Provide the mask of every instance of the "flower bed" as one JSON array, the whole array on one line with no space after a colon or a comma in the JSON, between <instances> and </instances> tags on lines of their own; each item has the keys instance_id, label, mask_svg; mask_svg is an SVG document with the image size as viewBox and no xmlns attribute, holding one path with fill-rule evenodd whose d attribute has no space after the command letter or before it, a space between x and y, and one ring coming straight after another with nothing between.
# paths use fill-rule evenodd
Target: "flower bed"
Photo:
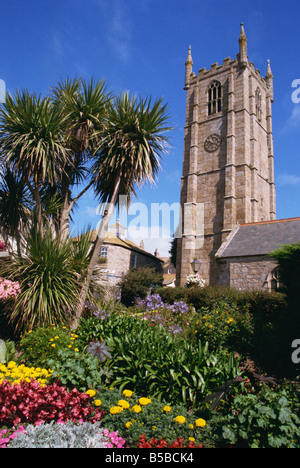
<instances>
[{"instance_id":1,"label":"flower bed","mask_svg":"<svg viewBox=\"0 0 300 468\"><path fill-rule=\"evenodd\" d=\"M239 363L227 347L232 338L238 338L242 323L239 309L218 303L213 310L192 311L180 300L170 306L164 303L158 295L151 295L137 307L124 312L102 311L83 318L75 333L63 326L41 327L27 333L22 338L18 349L22 351L17 362L10 361L0 365L0 447L26 447L33 443L39 427L39 440L45 444L60 446L57 433L66 434L68 447L73 442L80 446L80 433L87 428L90 437L82 441L83 447L134 448L199 448L228 446L299 447L299 406L293 389L269 388L267 384L254 384L246 375L240 374ZM180 323L186 327L185 333L172 333L169 326ZM197 336L206 334L208 343L202 344ZM165 313L164 323L156 318ZM258 441L255 437L257 430L261 433Z\"/></svg>"},{"instance_id":2,"label":"flower bed","mask_svg":"<svg viewBox=\"0 0 300 468\"><path fill-rule=\"evenodd\" d=\"M152 445L174 447L202 446L202 432L206 425L206 421L201 418L197 418L182 407L172 407L146 397L135 397L131 390L125 389L122 394L116 389L90 389L83 393L75 389L69 390L57 384L41 384L31 378L30 382L23 380L18 385L4 380L0 385L0 426L5 427L0 434L1 448L5 447L21 432L26 432L26 425L41 425L50 423L65 423L69 421L77 423L87 422L96 423L100 421L105 430L104 436L109 438L108 448L115 447L119 448L124 447L125 441L128 447L138 447Z\"/></svg>"}]
</instances>

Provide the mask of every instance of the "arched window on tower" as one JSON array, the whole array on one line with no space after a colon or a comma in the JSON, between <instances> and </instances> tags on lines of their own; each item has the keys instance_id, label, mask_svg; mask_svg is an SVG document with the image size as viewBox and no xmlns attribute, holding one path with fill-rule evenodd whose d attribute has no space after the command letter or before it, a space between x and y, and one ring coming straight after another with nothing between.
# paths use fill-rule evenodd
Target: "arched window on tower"
<instances>
[{"instance_id":1,"label":"arched window on tower","mask_svg":"<svg viewBox=\"0 0 300 468\"><path fill-rule=\"evenodd\" d=\"M208 114L211 115L220 112L222 109L222 86L220 82L215 80L210 85L208 91Z\"/></svg>"},{"instance_id":2,"label":"arched window on tower","mask_svg":"<svg viewBox=\"0 0 300 468\"><path fill-rule=\"evenodd\" d=\"M262 120L262 101L261 92L259 88L257 88L255 97L256 109L256 115L259 122Z\"/></svg>"}]
</instances>

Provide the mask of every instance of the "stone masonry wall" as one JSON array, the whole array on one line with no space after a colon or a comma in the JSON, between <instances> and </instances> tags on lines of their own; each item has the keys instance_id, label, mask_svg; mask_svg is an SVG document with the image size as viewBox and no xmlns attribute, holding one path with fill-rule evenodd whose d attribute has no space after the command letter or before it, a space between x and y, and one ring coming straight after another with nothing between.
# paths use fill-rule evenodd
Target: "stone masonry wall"
<instances>
[{"instance_id":1,"label":"stone masonry wall","mask_svg":"<svg viewBox=\"0 0 300 468\"><path fill-rule=\"evenodd\" d=\"M277 262L265 256L254 256L252 257L239 257L223 259L219 262L221 271L219 284L237 289L246 290L244 289L252 290L263 289L268 289L267 279L269 274L277 266Z\"/></svg>"}]
</instances>

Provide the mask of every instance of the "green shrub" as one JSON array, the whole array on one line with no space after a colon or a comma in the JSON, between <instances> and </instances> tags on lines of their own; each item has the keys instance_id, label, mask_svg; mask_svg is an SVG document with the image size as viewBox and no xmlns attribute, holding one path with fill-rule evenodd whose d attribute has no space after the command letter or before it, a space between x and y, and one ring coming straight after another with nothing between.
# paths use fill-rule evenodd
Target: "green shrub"
<instances>
[{"instance_id":1,"label":"green shrub","mask_svg":"<svg viewBox=\"0 0 300 468\"><path fill-rule=\"evenodd\" d=\"M299 427L300 421L286 391L282 391L265 388L257 394L240 395L235 398L232 403L227 414L220 418L219 414L211 423L214 432L219 434L221 443L230 444L238 448L300 448L300 431Z\"/></svg>"},{"instance_id":2,"label":"green shrub","mask_svg":"<svg viewBox=\"0 0 300 468\"><path fill-rule=\"evenodd\" d=\"M40 366L44 367L50 359L55 358L60 350L75 348L76 335L68 331L67 327L58 327L54 326L52 327L39 327L34 330L29 330L22 338L20 342L21 355L21 359L33 366Z\"/></svg>"},{"instance_id":3,"label":"green shrub","mask_svg":"<svg viewBox=\"0 0 300 468\"><path fill-rule=\"evenodd\" d=\"M173 404L184 404L192 406L196 406L204 397L210 391L237 375L238 371L238 361L234 359L232 354L228 354L224 349L215 354L210 351L207 344L203 344L199 341L195 345L186 340L180 340L161 327L142 320L138 317L124 316L111 316L101 320L94 318L82 320L77 332L83 347L92 339L105 339L111 351L112 359L105 363L114 374L112 385L122 389L126 387L141 394L146 390L161 401L167 401Z\"/></svg>"},{"instance_id":4,"label":"green shrub","mask_svg":"<svg viewBox=\"0 0 300 468\"><path fill-rule=\"evenodd\" d=\"M216 350L219 348L226 348L243 354L247 354L249 342L252 340L253 328L252 318L247 310L242 310L236 306L230 305L224 301L220 301L212 308L204 307L195 315L189 328L190 334L190 339L199 339L203 342L207 341L212 350Z\"/></svg>"},{"instance_id":5,"label":"green shrub","mask_svg":"<svg viewBox=\"0 0 300 468\"><path fill-rule=\"evenodd\" d=\"M187 288L183 287L173 287L175 288L167 287L161 287L156 289L156 294L159 294L164 303L171 304L172 304L177 301L186 301L187 294L188 292Z\"/></svg>"},{"instance_id":6,"label":"green shrub","mask_svg":"<svg viewBox=\"0 0 300 468\"><path fill-rule=\"evenodd\" d=\"M156 288L162 284L162 274L148 267L143 267L135 270L131 270L125 275L123 277L119 285L121 292L121 301L124 305L128 307L132 306L137 298L143 299L149 294Z\"/></svg>"},{"instance_id":7,"label":"green shrub","mask_svg":"<svg viewBox=\"0 0 300 468\"><path fill-rule=\"evenodd\" d=\"M280 377L293 377L297 371L293 367L290 357L290 347L295 335L295 329L299 328L299 317L298 308L290 305L285 294L276 292L258 291L240 291L224 287L210 286L203 288L194 287L186 289L183 296L185 301L196 309L200 313L205 309L205 315L209 317L208 326L212 325L211 329L203 327L203 322L195 315L194 319L190 321L188 336L194 338L195 331L200 334L201 339L207 339L215 347L218 342L230 347L254 360L262 370ZM225 303L236 313L237 320L223 330L215 315L216 304ZM166 292L166 297L179 299L182 288L174 288L173 292ZM235 332L228 335L228 331ZM159 290L162 297L164 293Z\"/></svg>"}]
</instances>

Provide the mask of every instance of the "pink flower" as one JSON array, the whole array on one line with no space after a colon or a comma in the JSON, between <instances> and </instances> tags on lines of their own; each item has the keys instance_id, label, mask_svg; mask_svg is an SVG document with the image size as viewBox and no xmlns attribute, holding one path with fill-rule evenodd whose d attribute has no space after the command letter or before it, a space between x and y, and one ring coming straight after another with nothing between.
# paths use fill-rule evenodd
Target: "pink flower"
<instances>
[{"instance_id":1,"label":"pink flower","mask_svg":"<svg viewBox=\"0 0 300 468\"><path fill-rule=\"evenodd\" d=\"M0 277L0 300L7 300L8 298L12 298L17 296L21 291L21 288L19 283L8 280L5 279Z\"/></svg>"}]
</instances>

